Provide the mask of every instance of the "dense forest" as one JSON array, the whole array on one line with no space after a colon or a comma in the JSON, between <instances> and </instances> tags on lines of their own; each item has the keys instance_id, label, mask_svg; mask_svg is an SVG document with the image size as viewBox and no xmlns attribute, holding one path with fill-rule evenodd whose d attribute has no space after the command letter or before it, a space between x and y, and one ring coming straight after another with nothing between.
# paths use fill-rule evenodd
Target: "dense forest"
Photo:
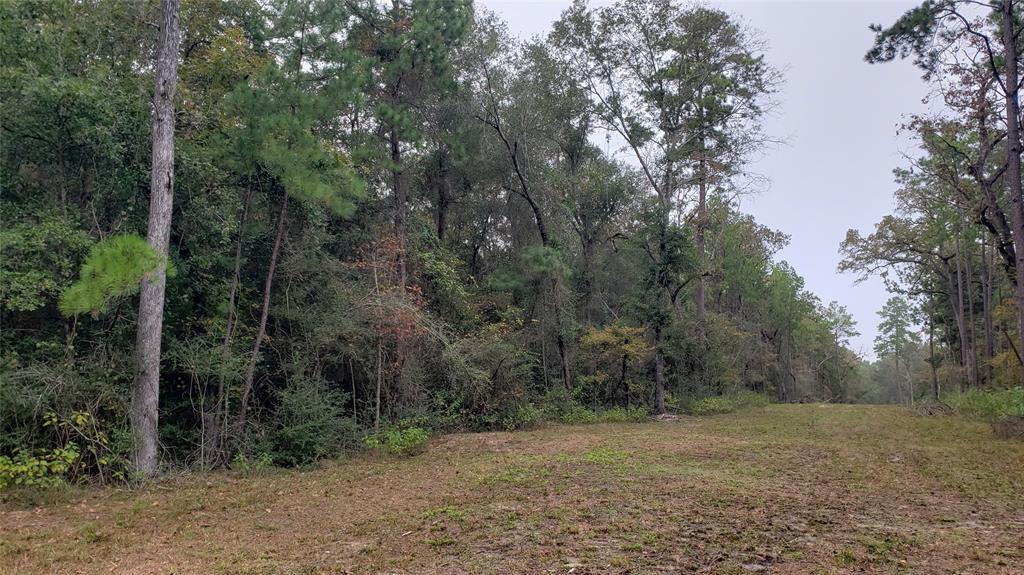
<instances>
[{"instance_id":1,"label":"dense forest","mask_svg":"<svg viewBox=\"0 0 1024 575\"><path fill-rule=\"evenodd\" d=\"M895 296L885 307L873 364L849 349L858 328L843 304L821 301L778 254L789 239L740 211L740 199L765 187L749 164L777 142L763 127L784 76L765 59L766 45L756 31L720 8L655 0L571 5L545 37L517 40L498 17L466 0L22 0L0 3L0 190L0 453L103 479L155 474L161 466L299 465L366 445L403 445L430 431L519 429L550 418L570 422L727 408L729 402L914 402L946 391L1019 386L1024 325L1024 224L1020 164L1021 10L1005 0L991 14L951 0L929 1L877 35L869 61L916 56L944 112L907 122L920 143L920 156L898 172L897 210L868 234L851 231L842 246L842 271L884 275Z\"/></svg>"}]
</instances>

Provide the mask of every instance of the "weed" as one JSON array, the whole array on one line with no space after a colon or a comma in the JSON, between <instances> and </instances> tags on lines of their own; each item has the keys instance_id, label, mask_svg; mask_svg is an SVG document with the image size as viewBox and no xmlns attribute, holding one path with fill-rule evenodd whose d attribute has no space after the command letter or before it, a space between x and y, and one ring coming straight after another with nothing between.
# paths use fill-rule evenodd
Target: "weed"
<instances>
[{"instance_id":1,"label":"weed","mask_svg":"<svg viewBox=\"0 0 1024 575\"><path fill-rule=\"evenodd\" d=\"M421 515L421 519L428 520L440 516L444 516L451 520L458 521L463 521L466 516L465 512L452 505L434 508L424 511Z\"/></svg>"},{"instance_id":2,"label":"weed","mask_svg":"<svg viewBox=\"0 0 1024 575\"><path fill-rule=\"evenodd\" d=\"M97 523L90 521L79 525L76 530L77 534L81 540L89 544L94 544L103 542L109 539L109 535L101 529Z\"/></svg>"}]
</instances>

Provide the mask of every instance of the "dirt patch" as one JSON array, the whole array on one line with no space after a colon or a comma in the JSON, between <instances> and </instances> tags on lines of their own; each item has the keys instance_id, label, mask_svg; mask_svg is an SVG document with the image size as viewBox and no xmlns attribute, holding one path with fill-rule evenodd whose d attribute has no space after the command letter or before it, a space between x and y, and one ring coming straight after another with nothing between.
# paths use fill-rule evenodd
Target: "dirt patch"
<instances>
[{"instance_id":1,"label":"dirt patch","mask_svg":"<svg viewBox=\"0 0 1024 575\"><path fill-rule=\"evenodd\" d=\"M993 433L998 437L1004 439L1011 439L1024 440L1024 417L1007 417L992 423Z\"/></svg>"}]
</instances>

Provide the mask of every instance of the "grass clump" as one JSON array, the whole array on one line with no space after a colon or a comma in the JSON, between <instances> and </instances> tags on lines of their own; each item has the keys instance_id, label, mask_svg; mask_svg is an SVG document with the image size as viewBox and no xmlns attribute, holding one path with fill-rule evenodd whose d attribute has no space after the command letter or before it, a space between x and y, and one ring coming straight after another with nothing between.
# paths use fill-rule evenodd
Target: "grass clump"
<instances>
[{"instance_id":1,"label":"grass clump","mask_svg":"<svg viewBox=\"0 0 1024 575\"><path fill-rule=\"evenodd\" d=\"M447 505L447 506L428 509L421 514L421 519L428 520L440 517L445 517L454 521L463 521L466 516L465 512L458 508L452 505Z\"/></svg>"}]
</instances>

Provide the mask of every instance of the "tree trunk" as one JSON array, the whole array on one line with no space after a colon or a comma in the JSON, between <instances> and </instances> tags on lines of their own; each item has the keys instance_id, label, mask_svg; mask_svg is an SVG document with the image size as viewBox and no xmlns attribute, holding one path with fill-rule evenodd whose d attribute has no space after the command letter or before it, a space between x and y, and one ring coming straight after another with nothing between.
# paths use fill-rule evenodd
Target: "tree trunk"
<instances>
[{"instance_id":1,"label":"tree trunk","mask_svg":"<svg viewBox=\"0 0 1024 575\"><path fill-rule=\"evenodd\" d=\"M236 314L236 302L240 278L240 271L242 259L243 230L247 220L252 191L247 189L239 222L239 228L235 249L233 273L229 291L225 332L221 353L222 363L219 378L214 420L217 436L214 443L219 452L224 447L230 418L230 407L227 395L226 378L231 351L231 345L237 321Z\"/></svg>"},{"instance_id":2,"label":"tree trunk","mask_svg":"<svg viewBox=\"0 0 1024 575\"><path fill-rule=\"evenodd\" d=\"M938 382L934 343L934 324L932 314L928 314L929 322L929 363L931 372L933 397L934 397L935 401L939 401L940 397L939 383Z\"/></svg>"},{"instance_id":3,"label":"tree trunk","mask_svg":"<svg viewBox=\"0 0 1024 575\"><path fill-rule=\"evenodd\" d=\"M698 262L695 292L694 299L697 328L698 352L697 362L698 368L697 378L702 388L707 385L707 360L708 350L705 321L706 307L705 281L706 251L705 233L706 227L707 171L707 162L705 154L702 150L699 165L699 185L695 239Z\"/></svg>"},{"instance_id":4,"label":"tree trunk","mask_svg":"<svg viewBox=\"0 0 1024 575\"><path fill-rule=\"evenodd\" d=\"M592 325L594 321L594 316L593 309L595 281L593 269L593 246L594 240L586 231L580 231L581 251L581 308L583 320L586 325Z\"/></svg>"},{"instance_id":5,"label":"tree trunk","mask_svg":"<svg viewBox=\"0 0 1024 575\"><path fill-rule=\"evenodd\" d=\"M655 335L654 339L655 347L654 353L655 369L655 405L656 413L660 415L666 413L664 372L665 366L664 358L661 346L661 327L655 327Z\"/></svg>"},{"instance_id":6,"label":"tree trunk","mask_svg":"<svg viewBox=\"0 0 1024 575\"><path fill-rule=\"evenodd\" d=\"M977 365L977 344L976 323L974 313L974 305L975 299L974 295L973 268L972 264L973 256L971 249L965 249L966 253L962 252L965 270L967 298L966 303L966 317L971 354L970 371L968 374L968 380L972 388L978 387L978 381L979 373ZM963 247L968 248L966 240Z\"/></svg>"},{"instance_id":7,"label":"tree trunk","mask_svg":"<svg viewBox=\"0 0 1024 575\"><path fill-rule=\"evenodd\" d=\"M704 276L706 261L706 247L705 236L706 220L707 170L705 157L702 152L699 168L699 184L695 238L698 264L694 302L697 322L702 335L706 309L705 282Z\"/></svg>"},{"instance_id":8,"label":"tree trunk","mask_svg":"<svg viewBox=\"0 0 1024 575\"><path fill-rule=\"evenodd\" d=\"M897 402L901 405L905 404L903 388L903 384L901 381L899 357L898 355L893 356L895 368L896 375L897 397Z\"/></svg>"},{"instance_id":9,"label":"tree trunk","mask_svg":"<svg viewBox=\"0 0 1024 575\"><path fill-rule=\"evenodd\" d=\"M439 171L437 184L438 190L437 217L437 236L440 241L444 241L447 224L447 217L451 202L451 192L450 187L449 172L447 164L447 152L443 151L439 153L438 164Z\"/></svg>"},{"instance_id":10,"label":"tree trunk","mask_svg":"<svg viewBox=\"0 0 1024 575\"><path fill-rule=\"evenodd\" d=\"M394 221L395 231L398 243L396 258L398 284L400 291L404 296L407 283L407 235L406 224L408 205L408 188L404 170L400 139L396 127L391 127L389 139L392 166L393 190L395 204ZM390 401L402 401L408 397L407 380L405 376L406 364L408 353L407 344L402 335L398 333L395 344L395 397L389 396ZM396 9L399 4L395 3Z\"/></svg>"},{"instance_id":11,"label":"tree trunk","mask_svg":"<svg viewBox=\"0 0 1024 575\"><path fill-rule=\"evenodd\" d=\"M273 281L281 245L283 239L287 214L288 195L285 191L278 217L277 228L266 278L264 288L260 319L257 333L245 376L243 387L243 392L239 409L238 424L238 432L241 433L244 429L247 419L248 405L253 385L256 366L258 362L262 342L265 337L271 299Z\"/></svg>"},{"instance_id":12,"label":"tree trunk","mask_svg":"<svg viewBox=\"0 0 1024 575\"><path fill-rule=\"evenodd\" d=\"M158 420L161 343L166 281L166 259L168 255L173 206L174 164L174 101L177 79L178 54L180 38L179 21L180 0L162 0L160 28L156 47L155 86L153 102L151 189L147 242L165 260L141 282L136 348L137 371L130 409L130 415L133 438L133 468L142 475L151 478L158 470Z\"/></svg>"},{"instance_id":13,"label":"tree trunk","mask_svg":"<svg viewBox=\"0 0 1024 575\"><path fill-rule=\"evenodd\" d=\"M1006 94L1007 155L1006 177L1008 181L1007 188L1011 203L1011 216L1015 254L1015 273L1016 279L1015 294L1018 330L1018 341L1024 344L1024 197L1022 197L1021 166L1022 142L1021 144L1018 78L1018 61L1017 38L1014 28L1015 18L1013 0L1001 0L1004 79Z\"/></svg>"},{"instance_id":14,"label":"tree trunk","mask_svg":"<svg viewBox=\"0 0 1024 575\"><path fill-rule=\"evenodd\" d=\"M959 250L959 237L956 241L957 249L955 259L956 270L955 276L951 275L949 279L951 291L950 301L953 308L954 316L957 325L960 348L960 363L969 387L973 387L972 372L973 374L972 363L973 352L964 314L964 303L962 268Z\"/></svg>"},{"instance_id":15,"label":"tree trunk","mask_svg":"<svg viewBox=\"0 0 1024 575\"><path fill-rule=\"evenodd\" d=\"M393 191L395 204L394 221L395 229L398 240L397 267L399 285L404 289L407 280L406 265L406 215L408 200L408 192L404 175L399 137L396 129L392 128L389 135L390 157L392 164Z\"/></svg>"}]
</instances>

